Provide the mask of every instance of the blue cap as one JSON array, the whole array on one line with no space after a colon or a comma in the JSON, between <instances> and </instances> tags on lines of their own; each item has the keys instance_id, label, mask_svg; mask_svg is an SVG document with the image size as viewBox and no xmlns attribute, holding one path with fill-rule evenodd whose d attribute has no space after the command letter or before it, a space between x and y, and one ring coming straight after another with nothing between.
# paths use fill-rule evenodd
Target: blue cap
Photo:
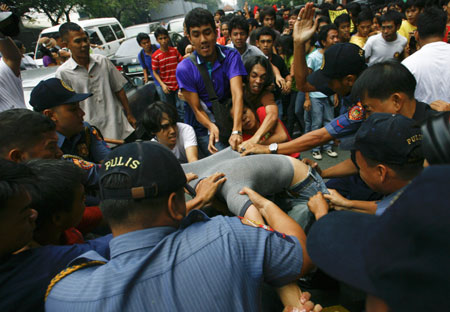
<instances>
[{"instance_id":1,"label":"blue cap","mask_svg":"<svg viewBox=\"0 0 450 312\"><path fill-rule=\"evenodd\" d=\"M92 93L77 93L69 86L63 81L57 78L50 78L50 79L41 81L37 86L33 88L30 97L30 104L34 109L36 111L40 112L46 109L52 108L60 105L78 102L84 100L89 97L93 95Z\"/></svg>"},{"instance_id":2,"label":"blue cap","mask_svg":"<svg viewBox=\"0 0 450 312\"><path fill-rule=\"evenodd\" d=\"M173 153L167 148L160 143L139 141L120 146L112 150L104 160L100 173L100 192L102 200L109 199L133 199L156 198L177 191L181 188L186 185L187 180L184 172L180 164ZM120 188L109 188L105 187L103 181L105 177L119 173L127 175L131 181L131 185Z\"/></svg>"},{"instance_id":3,"label":"blue cap","mask_svg":"<svg viewBox=\"0 0 450 312\"><path fill-rule=\"evenodd\" d=\"M384 300L392 311L424 311L430 309L434 311L448 311L448 300L450 292L450 247L450 197L448 193L450 165L428 167L406 187L400 191L396 199L383 215L379 216L347 211L338 211L330 213L320 219L312 226L307 238L307 250L313 262L324 272L337 279Z\"/></svg>"}]
</instances>

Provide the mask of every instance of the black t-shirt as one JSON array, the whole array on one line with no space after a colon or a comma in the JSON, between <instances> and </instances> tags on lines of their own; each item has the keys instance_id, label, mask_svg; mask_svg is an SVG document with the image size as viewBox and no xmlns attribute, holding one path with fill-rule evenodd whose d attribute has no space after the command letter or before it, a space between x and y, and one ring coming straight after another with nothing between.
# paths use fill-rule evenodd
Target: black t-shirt
<instances>
[{"instance_id":1,"label":"black t-shirt","mask_svg":"<svg viewBox=\"0 0 450 312\"><path fill-rule=\"evenodd\" d=\"M416 101L416 109L412 118L414 120L420 125L421 124L426 120L431 117L437 114L438 112L432 109L429 105L422 102Z\"/></svg>"},{"instance_id":2,"label":"black t-shirt","mask_svg":"<svg viewBox=\"0 0 450 312\"><path fill-rule=\"evenodd\" d=\"M290 74L283 59L278 55L276 54L272 54L271 63L278 68L282 77L284 78L288 75ZM275 84L275 86L274 95L276 99L279 99L281 95L281 91L279 87Z\"/></svg>"}]
</instances>

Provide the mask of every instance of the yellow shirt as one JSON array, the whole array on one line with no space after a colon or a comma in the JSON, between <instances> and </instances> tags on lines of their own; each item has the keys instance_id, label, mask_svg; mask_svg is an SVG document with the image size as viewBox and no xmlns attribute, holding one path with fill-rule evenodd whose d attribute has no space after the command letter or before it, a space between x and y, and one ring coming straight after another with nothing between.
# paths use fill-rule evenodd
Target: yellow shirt
<instances>
[{"instance_id":1,"label":"yellow shirt","mask_svg":"<svg viewBox=\"0 0 450 312\"><path fill-rule=\"evenodd\" d=\"M363 37L355 35L353 35L350 40L350 44L351 43L358 45L360 48L364 48L364 46L368 38L369 37Z\"/></svg>"},{"instance_id":2,"label":"yellow shirt","mask_svg":"<svg viewBox=\"0 0 450 312\"><path fill-rule=\"evenodd\" d=\"M400 28L398 32L398 34L402 35L403 36L408 40L407 44L409 44L410 38L410 37L414 35L414 32L417 28L417 26L414 26L407 21L408 20L403 20Z\"/></svg>"}]
</instances>

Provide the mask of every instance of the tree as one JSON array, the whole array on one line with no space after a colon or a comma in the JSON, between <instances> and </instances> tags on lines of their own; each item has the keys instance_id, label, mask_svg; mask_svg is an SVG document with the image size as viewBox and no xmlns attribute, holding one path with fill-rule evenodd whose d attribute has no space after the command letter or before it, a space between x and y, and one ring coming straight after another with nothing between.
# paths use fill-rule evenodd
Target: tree
<instances>
[{"instance_id":1,"label":"tree","mask_svg":"<svg viewBox=\"0 0 450 312\"><path fill-rule=\"evenodd\" d=\"M56 25L60 23L60 19L64 16L69 21L69 13L75 6L80 4L82 0L22 0L18 1L7 0L3 1L9 6L13 8L13 12L19 16L27 16L31 8L38 12L45 13L53 25Z\"/></svg>"}]
</instances>

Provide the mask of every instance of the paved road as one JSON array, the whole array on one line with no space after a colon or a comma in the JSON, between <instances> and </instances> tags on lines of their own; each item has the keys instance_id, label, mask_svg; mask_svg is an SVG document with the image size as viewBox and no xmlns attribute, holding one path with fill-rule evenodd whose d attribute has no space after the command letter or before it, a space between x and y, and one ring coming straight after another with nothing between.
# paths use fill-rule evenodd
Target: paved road
<instances>
[{"instance_id":1,"label":"paved road","mask_svg":"<svg viewBox=\"0 0 450 312\"><path fill-rule=\"evenodd\" d=\"M339 148L335 148L335 150L338 154L338 158L333 158L329 157L326 153L322 153L322 155L323 159L317 161L321 169L325 169L330 167L350 157L350 151L346 150L340 150ZM300 154L304 158L308 158L314 160L312 156L311 151L307 151Z\"/></svg>"}]
</instances>

